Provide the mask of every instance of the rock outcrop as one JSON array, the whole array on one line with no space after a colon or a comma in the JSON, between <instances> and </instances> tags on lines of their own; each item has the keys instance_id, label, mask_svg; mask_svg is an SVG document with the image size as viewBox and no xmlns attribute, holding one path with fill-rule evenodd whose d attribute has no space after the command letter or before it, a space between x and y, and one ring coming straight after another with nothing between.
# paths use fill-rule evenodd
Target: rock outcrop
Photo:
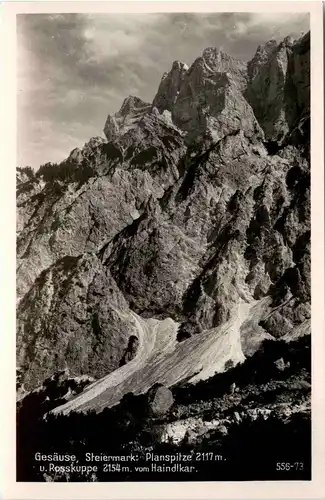
<instances>
[{"instance_id":1,"label":"rock outcrop","mask_svg":"<svg viewBox=\"0 0 325 500\"><path fill-rule=\"evenodd\" d=\"M129 342L129 338L138 332L129 312L129 307L107 268L103 268L102 264L94 254L86 254L78 257L64 257L42 272L21 302L19 308L19 319L17 331L17 344L19 348L17 362L24 374L23 379L24 385L27 390L41 385L42 381L57 371L69 368L72 376L90 374L97 379L117 368Z\"/></svg>"},{"instance_id":2,"label":"rock outcrop","mask_svg":"<svg viewBox=\"0 0 325 500\"><path fill-rule=\"evenodd\" d=\"M159 322L164 332L164 320L178 330L157 359L162 367L185 367L175 378L189 377L194 381L235 365L255 353L266 339L291 341L310 332L310 245L309 86L309 34L297 41L286 39L280 44L272 41L261 47L247 65L216 49L206 49L190 68L176 61L164 76L152 104L135 97L126 98L119 112L107 118L104 130L107 140L95 137L81 149L74 149L67 160L59 165L46 164L35 173L20 168L17 183L18 233L17 240L18 268L17 355L21 382L29 390L39 386L45 378L68 367L73 377L85 374L98 378L119 369L128 374L138 369L146 376L145 367L137 365L156 347L142 345L139 339L139 317L147 331ZM218 361L205 353L212 333L223 348ZM197 363L201 358L207 366L193 366L197 374L188 370L192 354ZM202 336L205 342L190 342L194 335ZM148 380L153 378L154 366L151 358ZM225 325L231 325L231 336Z\"/></svg>"}]
</instances>

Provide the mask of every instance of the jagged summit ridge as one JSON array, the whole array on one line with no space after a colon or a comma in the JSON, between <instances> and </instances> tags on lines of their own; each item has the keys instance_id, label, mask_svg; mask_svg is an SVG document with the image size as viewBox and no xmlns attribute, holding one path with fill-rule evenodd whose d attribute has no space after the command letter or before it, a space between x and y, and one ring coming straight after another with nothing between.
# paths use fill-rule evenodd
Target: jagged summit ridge
<instances>
[{"instance_id":1,"label":"jagged summit ridge","mask_svg":"<svg viewBox=\"0 0 325 500\"><path fill-rule=\"evenodd\" d=\"M241 130L248 136L264 139L282 144L298 126L297 133L301 133L297 120L309 99L309 69L305 69L304 54L309 46L309 35L307 34L296 42L290 35L280 43L273 39L259 46L252 60L247 63L233 58L217 47L207 47L190 67L179 61L174 61L171 69L168 73L164 73L157 92L151 105L138 98L130 97L125 100L119 112L107 118L104 131L108 141L113 140L138 126L142 119L158 110L163 121L172 122L180 131L186 134L188 143L201 136L207 135L214 140L219 140L226 135ZM296 95L298 103L291 96ZM291 75L300 74L298 78Z\"/></svg>"},{"instance_id":2,"label":"jagged summit ridge","mask_svg":"<svg viewBox=\"0 0 325 500\"><path fill-rule=\"evenodd\" d=\"M152 105L132 96L128 97L124 102L119 112L108 116L104 130L106 136L109 141L114 140L139 127L148 116L158 110L162 119L170 125L170 118L179 131L187 134L190 141L201 135L207 134L218 140L227 134L241 129L251 136L255 134L261 136L262 132L259 128L249 104L245 100L242 93L247 84L246 64L231 57L216 48L211 47L204 50L202 56L196 59L190 68L182 62L174 61L171 70L163 75L158 91L153 100ZM234 102L238 103L235 110Z\"/></svg>"}]
</instances>

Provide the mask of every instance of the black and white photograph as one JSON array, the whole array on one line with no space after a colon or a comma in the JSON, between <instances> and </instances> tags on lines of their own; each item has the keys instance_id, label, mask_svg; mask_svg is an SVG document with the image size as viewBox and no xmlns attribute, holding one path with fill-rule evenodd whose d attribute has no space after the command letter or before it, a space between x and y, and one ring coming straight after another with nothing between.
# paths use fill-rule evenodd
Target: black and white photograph
<instances>
[{"instance_id":1,"label":"black and white photograph","mask_svg":"<svg viewBox=\"0 0 325 500\"><path fill-rule=\"evenodd\" d=\"M258 12L168 12L168 4L165 12L129 13L23 13L16 16L17 111L16 228L16 482L145 482L308 481L312 480L311 231L311 102L310 98L311 34L309 12Z\"/></svg>"}]
</instances>

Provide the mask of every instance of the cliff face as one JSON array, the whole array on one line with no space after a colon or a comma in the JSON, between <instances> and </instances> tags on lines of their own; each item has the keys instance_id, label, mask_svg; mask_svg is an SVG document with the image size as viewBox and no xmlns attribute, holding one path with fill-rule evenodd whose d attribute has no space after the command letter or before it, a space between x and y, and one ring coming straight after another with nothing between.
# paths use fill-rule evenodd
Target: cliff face
<instances>
[{"instance_id":1,"label":"cliff face","mask_svg":"<svg viewBox=\"0 0 325 500\"><path fill-rule=\"evenodd\" d=\"M18 313L17 356L24 388L32 389L59 370L69 368L71 376L88 375L100 378L118 369L116 377L127 391L134 389L123 377L138 380L137 372L153 384L159 381L169 385L190 376L194 382L242 361L256 351L265 339L289 341L309 333L310 298L309 115L309 39L308 35L297 41L287 39L278 45L272 41L261 47L247 65L215 49L208 49L189 67L177 61L164 76L152 104L128 96L119 112L107 118L104 130L107 141L95 137L82 149L73 150L67 160L58 166L44 165L36 174L20 169L17 183L18 233ZM134 388L139 392L149 388L145 385ZM111 378L106 382L105 391L113 383ZM151 378L156 369L160 379Z\"/></svg>"},{"instance_id":2,"label":"cliff face","mask_svg":"<svg viewBox=\"0 0 325 500\"><path fill-rule=\"evenodd\" d=\"M259 46L255 55L248 65L249 84L247 90L247 98L254 110L255 114L265 133L267 140L281 144L285 142L295 129L302 127L306 120L309 120L310 105L310 35L308 32L303 38L296 42L289 36L279 45L273 40L263 46ZM297 140L301 141L303 133L299 133Z\"/></svg>"}]
</instances>

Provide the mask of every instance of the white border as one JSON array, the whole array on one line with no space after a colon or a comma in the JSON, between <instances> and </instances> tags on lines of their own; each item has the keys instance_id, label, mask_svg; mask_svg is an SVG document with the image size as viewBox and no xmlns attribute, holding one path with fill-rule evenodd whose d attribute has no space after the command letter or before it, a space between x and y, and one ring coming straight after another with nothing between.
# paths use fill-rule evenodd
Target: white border
<instances>
[{"instance_id":1,"label":"white border","mask_svg":"<svg viewBox=\"0 0 325 500\"><path fill-rule=\"evenodd\" d=\"M1 282L0 290L1 352L1 405L3 410L1 432L2 477L0 495L4 500L115 499L182 499L249 498L253 499L276 498L325 498L325 476L323 469L325 462L325 427L324 423L325 407L325 377L324 278L324 167L323 84L323 33L322 28L323 10L321 1L225 2L179 2L135 2L68 2L60 0L56 2L7 2L0 6L1 37L0 41L1 61L1 83L2 115L0 135L1 145L0 151L2 172L0 200L1 232L0 260ZM311 36L312 182L312 331L313 381L312 402L313 448L312 481L276 482L248 482L120 483L17 483L15 479L15 330L15 219L16 99L15 56L16 46L15 13L122 12L226 12L310 12Z\"/></svg>"}]
</instances>

